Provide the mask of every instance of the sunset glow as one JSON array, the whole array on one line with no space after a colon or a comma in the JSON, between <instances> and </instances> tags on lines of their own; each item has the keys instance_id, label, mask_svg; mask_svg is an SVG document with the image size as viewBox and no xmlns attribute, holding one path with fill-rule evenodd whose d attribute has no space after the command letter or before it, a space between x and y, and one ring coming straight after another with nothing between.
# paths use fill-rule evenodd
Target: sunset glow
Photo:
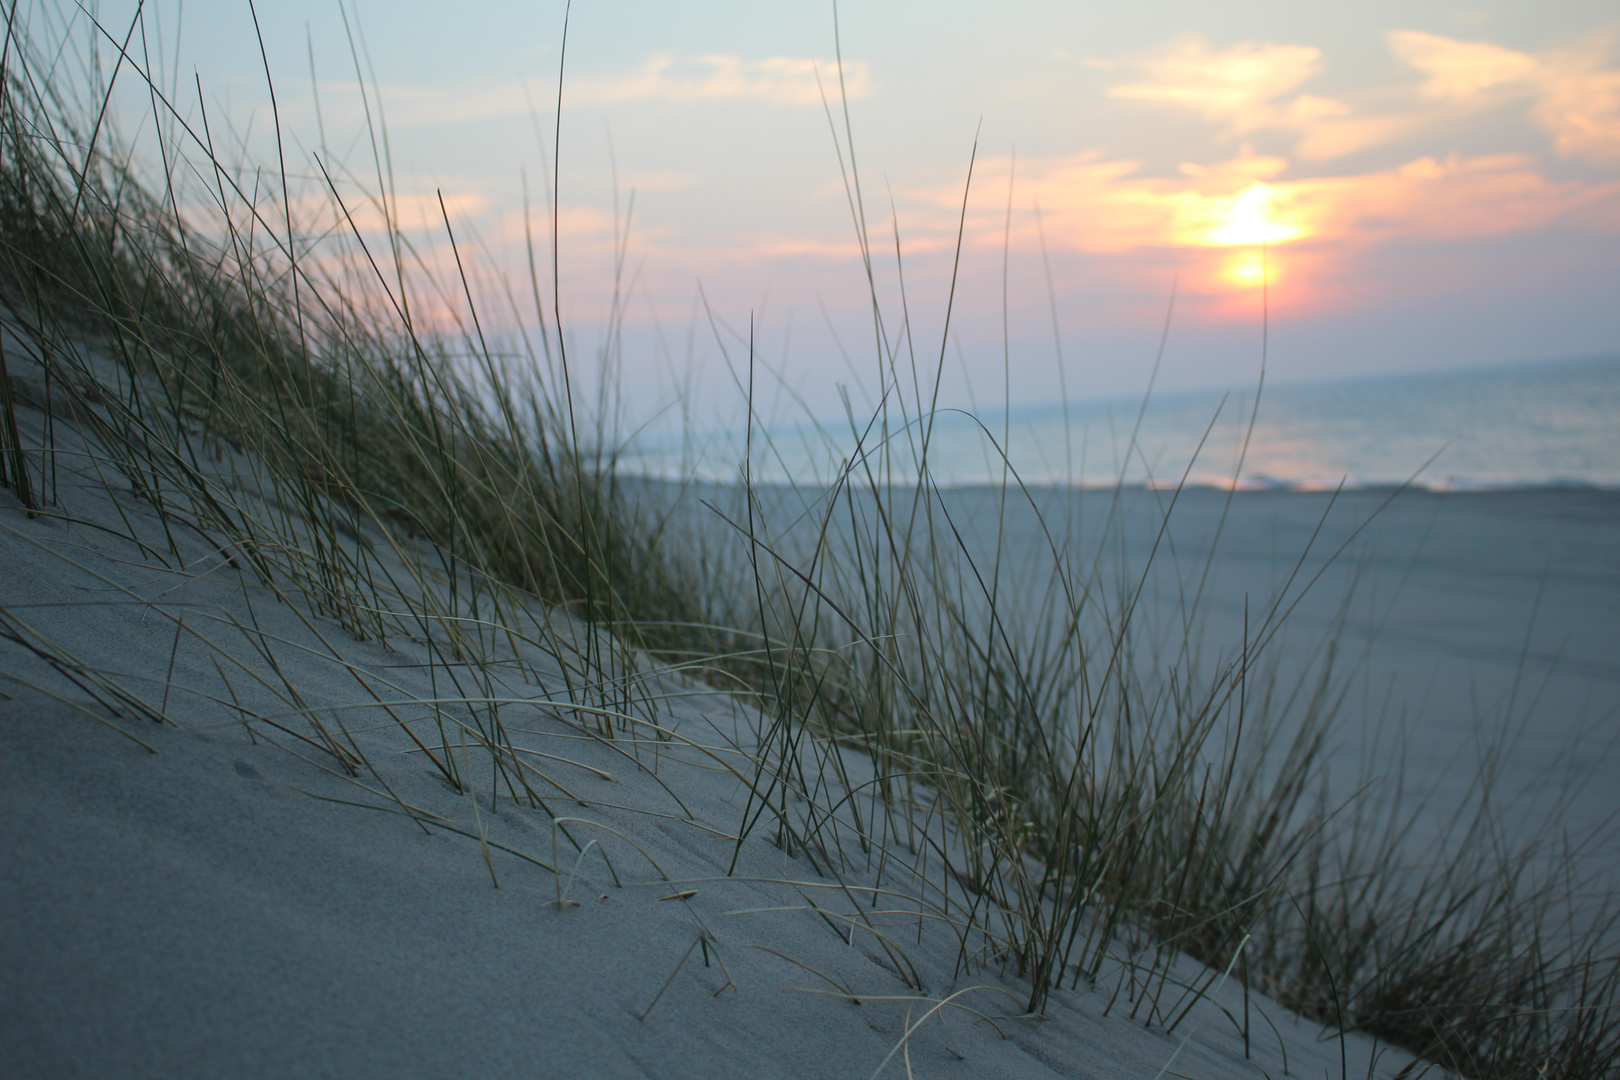
<instances>
[{"instance_id":1,"label":"sunset glow","mask_svg":"<svg viewBox=\"0 0 1620 1080\"><path fill-rule=\"evenodd\" d=\"M1256 182L1231 199L1225 223L1208 234L1208 243L1221 246L1269 244L1274 245L1298 239L1307 234L1302 225L1277 221L1271 212L1272 189L1264 184Z\"/></svg>"},{"instance_id":2,"label":"sunset glow","mask_svg":"<svg viewBox=\"0 0 1620 1080\"><path fill-rule=\"evenodd\" d=\"M1270 263L1263 251L1251 251L1234 256L1224 263L1220 276L1221 280L1242 289L1251 289L1274 283L1276 279L1276 267Z\"/></svg>"}]
</instances>

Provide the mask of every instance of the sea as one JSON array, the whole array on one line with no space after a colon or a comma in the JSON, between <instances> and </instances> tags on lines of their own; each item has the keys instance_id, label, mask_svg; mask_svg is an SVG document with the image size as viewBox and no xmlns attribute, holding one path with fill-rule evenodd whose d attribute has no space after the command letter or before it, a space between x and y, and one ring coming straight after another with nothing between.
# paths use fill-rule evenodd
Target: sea
<instances>
[{"instance_id":1,"label":"sea","mask_svg":"<svg viewBox=\"0 0 1620 1080\"><path fill-rule=\"evenodd\" d=\"M943 487L994 483L1012 475L1027 485L1084 487L1180 485L1301 490L1361 489L1406 485L1438 491L1549 487L1620 488L1620 356L1323 381L997 408L975 414L943 409L932 419L927 458L930 474ZM780 427L755 432L751 475L756 482L815 482L827 479L847 462L891 451L884 463L896 478L910 473L925 422L891 413L887 429L848 421ZM690 477L724 482L738 478L744 434L734 431L707 435L695 455L692 440L651 440L631 451L630 469L663 478Z\"/></svg>"}]
</instances>

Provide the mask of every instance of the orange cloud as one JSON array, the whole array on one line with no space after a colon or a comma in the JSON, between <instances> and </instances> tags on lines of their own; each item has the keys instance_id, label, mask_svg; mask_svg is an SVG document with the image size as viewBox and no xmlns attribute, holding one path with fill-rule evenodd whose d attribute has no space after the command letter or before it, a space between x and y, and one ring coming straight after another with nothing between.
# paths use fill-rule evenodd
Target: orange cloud
<instances>
[{"instance_id":1,"label":"orange cloud","mask_svg":"<svg viewBox=\"0 0 1620 1080\"><path fill-rule=\"evenodd\" d=\"M1117 253L1145 247L1228 246L1301 239L1311 230L1292 210L1285 189L1270 180L1288 167L1284 158L1246 156L1208 167L1186 164L1178 178L1135 178L1141 163L1127 160L1106 160L1093 153L1067 157L1018 163L1019 199L1032 198L1045 212L1049 234L1066 246L1095 253ZM943 210L960 201L960 191L942 188L923 193L923 198ZM995 232L999 246L1000 219L987 217L980 224L985 235ZM985 166L993 173L996 163Z\"/></svg>"},{"instance_id":2,"label":"orange cloud","mask_svg":"<svg viewBox=\"0 0 1620 1080\"><path fill-rule=\"evenodd\" d=\"M1319 235L1348 243L1365 244L1400 237L1431 239L1461 239L1487 237L1544 228L1558 218L1597 203L1608 202L1607 225L1620 225L1613 203L1620 184L1587 185L1577 182L1556 182L1542 175L1528 155L1496 155L1471 158L1451 157L1443 161L1427 156L1392 170L1366 175L1303 180L1287 186L1297 213L1318 223Z\"/></svg>"},{"instance_id":3,"label":"orange cloud","mask_svg":"<svg viewBox=\"0 0 1620 1080\"><path fill-rule=\"evenodd\" d=\"M1418 90L1424 98L1437 101L1474 100L1486 94L1519 94L1531 89L1540 73L1535 57L1484 41L1466 42L1415 31L1396 30L1386 34L1386 41L1395 56L1428 77Z\"/></svg>"},{"instance_id":4,"label":"orange cloud","mask_svg":"<svg viewBox=\"0 0 1620 1080\"><path fill-rule=\"evenodd\" d=\"M1581 156L1610 161L1620 161L1620 71L1577 68L1562 74L1546 87L1532 114L1540 124L1554 135L1555 150L1564 157Z\"/></svg>"},{"instance_id":5,"label":"orange cloud","mask_svg":"<svg viewBox=\"0 0 1620 1080\"><path fill-rule=\"evenodd\" d=\"M1223 122L1230 134L1239 135L1276 125L1288 110L1276 102L1320 71L1321 50L1305 46L1264 43L1243 43L1223 52L1211 52L1202 37L1190 36L1177 39L1161 54L1141 63L1149 79L1110 88L1109 97L1149 101L1192 109L1212 120Z\"/></svg>"},{"instance_id":6,"label":"orange cloud","mask_svg":"<svg viewBox=\"0 0 1620 1080\"><path fill-rule=\"evenodd\" d=\"M1132 178L1137 163L1076 158L1021 164L1021 192L1032 193L1047 215L1049 234L1060 235L1072 247L1094 252L1120 252L1142 247L1280 246L1305 241L1362 245L1393 237L1446 238L1487 236L1538 228L1575 209L1620 196L1620 182L1594 186L1546 179L1526 155L1501 155L1471 158L1421 158L1391 170L1362 175L1288 180L1278 179L1287 162L1275 157L1241 157L1207 169L1184 166L1181 178ZM1620 227L1619 207L1608 214L1609 224Z\"/></svg>"},{"instance_id":7,"label":"orange cloud","mask_svg":"<svg viewBox=\"0 0 1620 1080\"><path fill-rule=\"evenodd\" d=\"M1424 98L1474 111L1529 99L1533 104L1529 114L1533 122L1553 136L1555 150L1560 156L1620 161L1620 71L1606 66L1617 42L1614 31L1598 33L1583 49L1553 51L1534 55L1511 50L1486 42L1467 42L1411 31L1393 31L1387 36L1394 54L1428 77L1419 90Z\"/></svg>"},{"instance_id":8,"label":"orange cloud","mask_svg":"<svg viewBox=\"0 0 1620 1080\"><path fill-rule=\"evenodd\" d=\"M1620 161L1620 71L1608 65L1618 37L1610 30L1593 35L1583 48L1530 54L1485 41L1466 41L1410 30L1394 30L1385 35L1390 52L1424 78L1406 91L1407 106L1371 115L1360 114L1342 101L1295 92L1322 68L1321 51L1307 46L1244 42L1222 52L1212 52L1201 38L1181 38L1140 64L1149 78L1111 88L1109 96L1187 108L1220 125L1229 138L1263 130L1290 131L1300 137L1294 153L1302 160L1327 161L1443 126L1469 115L1517 104L1529 104L1529 120L1552 136L1554 151L1562 156Z\"/></svg>"}]
</instances>

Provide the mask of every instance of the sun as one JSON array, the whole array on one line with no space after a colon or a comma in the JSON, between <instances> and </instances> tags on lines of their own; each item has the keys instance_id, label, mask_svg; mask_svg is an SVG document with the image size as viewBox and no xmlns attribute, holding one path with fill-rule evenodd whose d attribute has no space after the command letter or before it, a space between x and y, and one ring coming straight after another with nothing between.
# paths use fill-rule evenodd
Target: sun
<instances>
[{"instance_id":1,"label":"sun","mask_svg":"<svg viewBox=\"0 0 1620 1080\"><path fill-rule=\"evenodd\" d=\"M1276 281L1278 268L1274 260L1268 259L1264 251L1247 251L1232 257L1226 261L1219 274L1221 280L1238 287L1248 289L1272 284Z\"/></svg>"},{"instance_id":2,"label":"sun","mask_svg":"<svg viewBox=\"0 0 1620 1080\"><path fill-rule=\"evenodd\" d=\"M1310 236L1312 231L1286 193L1256 181L1234 194L1206 200L1204 224L1190 241L1201 247L1228 249L1215 265L1214 279L1226 286L1242 290L1251 290L1274 284L1279 279L1278 248Z\"/></svg>"}]
</instances>

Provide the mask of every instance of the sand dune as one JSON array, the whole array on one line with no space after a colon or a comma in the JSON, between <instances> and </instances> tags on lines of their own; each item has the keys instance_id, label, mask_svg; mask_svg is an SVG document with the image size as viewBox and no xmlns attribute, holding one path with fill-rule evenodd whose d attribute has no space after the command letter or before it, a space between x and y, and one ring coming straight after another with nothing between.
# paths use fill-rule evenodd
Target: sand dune
<instances>
[{"instance_id":1,"label":"sand dune","mask_svg":"<svg viewBox=\"0 0 1620 1080\"><path fill-rule=\"evenodd\" d=\"M378 588L394 609L438 612L384 641L358 641L306 591L252 574L242 555L205 528L177 528L105 463L93 440L56 416L58 507L29 518L8 489L0 493L0 1040L7 1077L861 1077L1392 1076L1411 1059L1360 1034L1337 1037L1185 959L1149 980L1123 957L1096 984L1054 994L1043 1016L1020 1015L1028 984L996 964L959 972L953 906L973 901L966 891L942 891L906 865L954 838L926 820L863 850L860 820L878 820L871 790L837 803L836 845L788 853L765 824L743 836L762 719L740 703L626 653L599 667L596 688L582 688L583 657L607 644L537 604L485 622L427 546L391 551L385 537L360 529L341 543L368 545L393 578ZM216 478L234 476L241 507L270 518L273 501L250 459L220 450ZM497 720L530 769L497 772L476 742ZM446 664L446 628L460 625L491 662ZM863 759L843 751L844 776L822 779L859 788ZM24 405L24 437L39 446L44 415ZM8 349L20 386L31 377Z\"/></svg>"}]
</instances>

